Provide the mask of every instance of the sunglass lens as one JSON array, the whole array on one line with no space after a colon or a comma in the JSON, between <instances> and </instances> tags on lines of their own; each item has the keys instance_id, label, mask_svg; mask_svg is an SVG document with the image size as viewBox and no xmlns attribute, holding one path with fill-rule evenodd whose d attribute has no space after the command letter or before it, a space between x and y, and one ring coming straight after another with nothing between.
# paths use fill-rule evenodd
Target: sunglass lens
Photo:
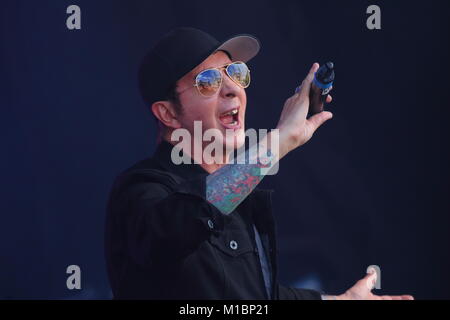
<instances>
[{"instance_id":1,"label":"sunglass lens","mask_svg":"<svg viewBox=\"0 0 450 320\"><path fill-rule=\"evenodd\" d=\"M219 88L220 88L222 79L221 74L218 70L213 69L209 69L202 72L197 76L196 81L197 86L200 93L206 96L211 96L215 94Z\"/></svg>"},{"instance_id":2,"label":"sunglass lens","mask_svg":"<svg viewBox=\"0 0 450 320\"><path fill-rule=\"evenodd\" d=\"M242 62L235 62L237 63L233 63L228 66L227 71L228 75L237 83L244 88L248 87L250 83L250 72L246 64Z\"/></svg>"}]
</instances>

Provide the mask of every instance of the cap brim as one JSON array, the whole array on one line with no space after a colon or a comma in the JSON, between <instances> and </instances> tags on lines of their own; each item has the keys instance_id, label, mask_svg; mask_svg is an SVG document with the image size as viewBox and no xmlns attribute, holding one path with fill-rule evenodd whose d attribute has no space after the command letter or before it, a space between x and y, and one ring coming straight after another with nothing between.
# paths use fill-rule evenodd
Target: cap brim
<instances>
[{"instance_id":1,"label":"cap brim","mask_svg":"<svg viewBox=\"0 0 450 320\"><path fill-rule=\"evenodd\" d=\"M226 41L221 44L215 51L224 50L230 53L234 61L241 61L246 62L250 60L257 55L260 49L260 44L257 38L251 35L245 34L240 34L242 35L237 35Z\"/></svg>"}]
</instances>

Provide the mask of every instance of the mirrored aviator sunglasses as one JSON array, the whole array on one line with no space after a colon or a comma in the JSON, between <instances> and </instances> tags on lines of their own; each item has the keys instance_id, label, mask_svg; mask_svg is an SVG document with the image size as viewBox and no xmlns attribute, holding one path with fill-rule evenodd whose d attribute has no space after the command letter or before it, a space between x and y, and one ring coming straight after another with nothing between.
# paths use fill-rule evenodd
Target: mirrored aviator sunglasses
<instances>
[{"instance_id":1,"label":"mirrored aviator sunglasses","mask_svg":"<svg viewBox=\"0 0 450 320\"><path fill-rule=\"evenodd\" d=\"M245 62L237 61L218 68L213 68L204 70L197 75L196 80L196 84L195 85L202 96L210 97L217 93L220 89L223 80L221 70L225 68L226 73L230 79L238 85L243 88L247 88L250 84L250 71Z\"/></svg>"}]
</instances>

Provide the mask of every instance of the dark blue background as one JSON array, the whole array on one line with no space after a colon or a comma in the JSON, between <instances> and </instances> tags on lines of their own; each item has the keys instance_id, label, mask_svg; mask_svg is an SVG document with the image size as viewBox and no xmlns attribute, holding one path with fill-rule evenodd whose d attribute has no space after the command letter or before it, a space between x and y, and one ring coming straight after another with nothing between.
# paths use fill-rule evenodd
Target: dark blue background
<instances>
[{"instance_id":1,"label":"dark blue background","mask_svg":"<svg viewBox=\"0 0 450 320\"><path fill-rule=\"evenodd\" d=\"M3 0L0 6L1 41L0 62L1 147L0 298L110 298L103 252L103 228L107 195L115 175L135 162L150 155L155 147L154 123L139 96L136 84L136 70L141 58L162 34L177 26L192 26L205 30L221 40L238 33L252 33L262 41L262 51L251 63L253 82L248 91L247 127L274 128L283 105L314 62L335 61L337 70L333 104L328 108L334 112L334 119L324 125L307 145L289 155L281 162L279 175L264 180L264 186L275 189L275 213L278 223L281 275L284 284L318 287L330 293L341 293L363 276L368 265L378 264L382 272L381 293L408 293L420 298L450 298L449 220L450 192L448 123L450 114L447 94L449 86L448 1L274 1L169 1ZM80 5L82 12L82 31L69 31L66 27L66 8L72 4ZM78 264L82 271L82 290L74 292L66 288L66 266ZM371 31L366 28L366 7L378 3L382 12L382 30Z\"/></svg>"}]
</instances>

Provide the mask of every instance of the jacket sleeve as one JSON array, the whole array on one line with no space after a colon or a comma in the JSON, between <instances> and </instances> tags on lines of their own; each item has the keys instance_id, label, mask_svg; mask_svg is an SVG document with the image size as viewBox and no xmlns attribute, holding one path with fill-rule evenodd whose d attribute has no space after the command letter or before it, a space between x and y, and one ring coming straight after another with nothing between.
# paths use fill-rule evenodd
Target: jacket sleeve
<instances>
[{"instance_id":1,"label":"jacket sleeve","mask_svg":"<svg viewBox=\"0 0 450 320\"><path fill-rule=\"evenodd\" d=\"M187 255L208 238L211 232L218 232L223 229L224 217L221 213L207 202L204 197L205 178L202 178L176 185L175 188L170 188L160 182L144 181L130 185L124 190L122 201L126 201L121 213L125 230L126 247L131 257L138 265L147 266L156 257L168 262L172 259L178 259Z\"/></svg>"},{"instance_id":2,"label":"jacket sleeve","mask_svg":"<svg viewBox=\"0 0 450 320\"><path fill-rule=\"evenodd\" d=\"M278 300L321 300L321 293L317 291L309 289L303 289L287 287L278 284Z\"/></svg>"}]
</instances>

